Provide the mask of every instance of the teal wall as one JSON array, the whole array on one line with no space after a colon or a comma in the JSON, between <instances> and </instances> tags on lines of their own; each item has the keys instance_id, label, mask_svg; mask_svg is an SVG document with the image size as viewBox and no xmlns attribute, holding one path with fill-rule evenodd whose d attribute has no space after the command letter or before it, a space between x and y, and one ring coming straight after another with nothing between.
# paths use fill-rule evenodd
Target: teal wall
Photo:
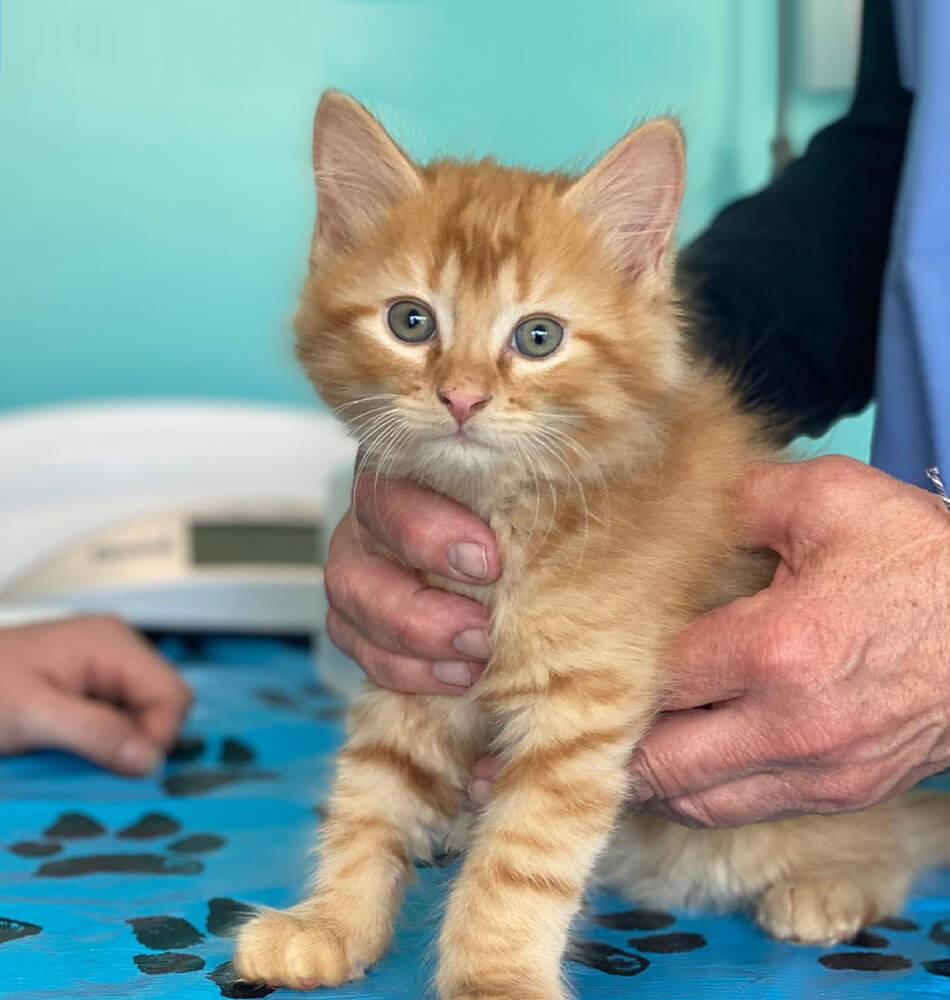
<instances>
[{"instance_id":1,"label":"teal wall","mask_svg":"<svg viewBox=\"0 0 950 1000\"><path fill-rule=\"evenodd\" d=\"M303 272L313 201L308 158L311 115L320 91L329 85L347 89L375 109L414 155L496 153L504 160L544 167L582 164L637 119L669 110L681 117L688 135L690 178L681 231L684 238L697 231L719 205L766 180L775 91L775 4L767 0L294 0L0 0L0 408L88 398L177 395L307 403L312 395L291 360L289 324ZM791 130L799 141L842 108L847 96L794 95Z\"/></svg>"}]
</instances>

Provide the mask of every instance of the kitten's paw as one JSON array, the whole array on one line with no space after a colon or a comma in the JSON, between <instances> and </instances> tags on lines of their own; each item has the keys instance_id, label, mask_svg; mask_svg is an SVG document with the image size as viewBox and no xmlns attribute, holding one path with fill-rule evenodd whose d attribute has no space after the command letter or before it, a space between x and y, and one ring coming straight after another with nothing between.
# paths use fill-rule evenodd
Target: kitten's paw
<instances>
[{"instance_id":1,"label":"kitten's paw","mask_svg":"<svg viewBox=\"0 0 950 1000\"><path fill-rule=\"evenodd\" d=\"M770 887L760 899L757 914L758 921L764 929L778 939L795 941L803 944L828 945L851 939L863 925L877 915L877 907L864 888L851 878L830 876L824 879L779 882Z\"/></svg>"},{"instance_id":2,"label":"kitten's paw","mask_svg":"<svg viewBox=\"0 0 950 1000\"><path fill-rule=\"evenodd\" d=\"M335 986L362 976L366 962L354 962L347 954L342 934L328 921L292 912L266 911L253 918L239 930L233 964L241 978L250 982L284 986L296 989L312 989L318 986Z\"/></svg>"}]
</instances>

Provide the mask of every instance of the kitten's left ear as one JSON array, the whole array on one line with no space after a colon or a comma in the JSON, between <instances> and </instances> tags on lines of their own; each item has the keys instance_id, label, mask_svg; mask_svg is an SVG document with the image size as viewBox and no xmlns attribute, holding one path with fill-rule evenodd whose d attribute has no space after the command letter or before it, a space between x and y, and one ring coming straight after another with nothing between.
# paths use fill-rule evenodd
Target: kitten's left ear
<instances>
[{"instance_id":1,"label":"kitten's left ear","mask_svg":"<svg viewBox=\"0 0 950 1000\"><path fill-rule=\"evenodd\" d=\"M685 150L683 136L678 124L670 118L659 118L643 125L627 134L567 190L564 196L570 206L593 221L600 229L623 270L632 278L650 277L668 280L668 253L683 193L685 173Z\"/></svg>"}]
</instances>

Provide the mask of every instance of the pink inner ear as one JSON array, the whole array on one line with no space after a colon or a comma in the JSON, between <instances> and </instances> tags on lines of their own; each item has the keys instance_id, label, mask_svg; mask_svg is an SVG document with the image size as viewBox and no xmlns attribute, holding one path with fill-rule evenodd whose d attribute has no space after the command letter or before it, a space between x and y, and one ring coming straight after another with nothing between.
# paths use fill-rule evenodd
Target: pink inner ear
<instances>
[{"instance_id":1,"label":"pink inner ear","mask_svg":"<svg viewBox=\"0 0 950 1000\"><path fill-rule=\"evenodd\" d=\"M419 177L411 163L374 117L359 103L343 94L329 91L321 101L315 117L313 139L313 163L318 201L318 216L315 242L326 241L336 249L345 249L360 229L377 220L389 205L418 187Z\"/></svg>"},{"instance_id":2,"label":"pink inner ear","mask_svg":"<svg viewBox=\"0 0 950 1000\"><path fill-rule=\"evenodd\" d=\"M660 270L676 221L683 191L684 161L682 140L678 128L671 121L659 120L645 125L626 136L568 190L567 197L576 209L599 225L622 267L631 274Z\"/></svg>"}]
</instances>

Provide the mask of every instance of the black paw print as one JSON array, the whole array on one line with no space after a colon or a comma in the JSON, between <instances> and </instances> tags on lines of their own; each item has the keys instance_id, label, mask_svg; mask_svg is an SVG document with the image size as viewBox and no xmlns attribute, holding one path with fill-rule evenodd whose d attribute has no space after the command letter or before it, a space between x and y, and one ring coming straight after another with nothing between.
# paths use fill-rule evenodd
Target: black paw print
<instances>
[{"instance_id":1,"label":"black paw print","mask_svg":"<svg viewBox=\"0 0 950 1000\"><path fill-rule=\"evenodd\" d=\"M22 921L18 921L11 918L0 917L0 944L40 933L43 928L39 925Z\"/></svg>"},{"instance_id":2,"label":"black paw print","mask_svg":"<svg viewBox=\"0 0 950 1000\"><path fill-rule=\"evenodd\" d=\"M837 951L820 957L818 961L826 968L833 970L884 972L902 971L910 968L914 963L904 956L871 949L882 949L890 947L889 939L867 927L845 944L860 951ZM886 917L876 922L872 927L900 933L920 931L919 925L908 919L899 917ZM940 945L950 945L950 920L941 920L932 925L928 938ZM950 960L943 958L921 962L922 967L931 974L950 978Z\"/></svg>"},{"instance_id":3,"label":"black paw print","mask_svg":"<svg viewBox=\"0 0 950 1000\"><path fill-rule=\"evenodd\" d=\"M99 873L120 873L162 875L189 875L201 873L204 867L198 856L220 849L225 843L224 838L214 833L193 833L177 838L182 828L177 820L163 813L153 812L143 815L134 823L118 831L115 837L128 841L148 841L172 837L163 847L164 853L145 851L114 851L107 853L70 854L70 856L42 862L35 871L35 876L60 878ZM73 841L88 840L107 834L106 828L93 817L77 812L68 812L60 815L42 834L43 839L23 841L9 845L8 850L16 855L33 858L48 857L62 853Z\"/></svg>"},{"instance_id":4,"label":"black paw print","mask_svg":"<svg viewBox=\"0 0 950 1000\"><path fill-rule=\"evenodd\" d=\"M642 908L621 911L600 914L588 913L588 921L601 927L613 931L657 932L627 938L625 944L636 950L632 951L607 943L583 939L573 942L567 954L568 960L616 976L633 976L645 971L651 961L639 952L663 955L689 952L708 946L704 935L690 932L663 932L675 922L675 917L667 912Z\"/></svg>"},{"instance_id":5,"label":"black paw print","mask_svg":"<svg viewBox=\"0 0 950 1000\"><path fill-rule=\"evenodd\" d=\"M900 933L917 932L921 929L915 922L901 917L884 917L869 927L862 929L851 939L843 943L843 947L856 949L852 951L839 950L818 957L818 962L827 969L881 973L905 971L913 966L913 961L901 954L889 953L882 950L890 947L889 939L876 931L882 929ZM950 920L935 922L929 933L930 940L942 945L950 945ZM950 959L937 959L921 962L922 968L934 975L950 977Z\"/></svg>"},{"instance_id":6,"label":"black paw print","mask_svg":"<svg viewBox=\"0 0 950 1000\"><path fill-rule=\"evenodd\" d=\"M610 975L627 977L636 975L645 970L650 963L647 958L621 949L606 943L588 940L578 940L570 943L566 955L567 961L584 965Z\"/></svg>"},{"instance_id":7,"label":"black paw print","mask_svg":"<svg viewBox=\"0 0 950 1000\"><path fill-rule=\"evenodd\" d=\"M160 782L168 795L178 797L199 795L225 785L252 780L276 780L278 776L275 772L253 768L256 756L252 748L237 738L226 737L222 740L217 757L217 766L198 766L178 767L183 764L190 765L204 757L208 750L207 740L199 736L182 736L174 746L167 757L170 773Z\"/></svg>"},{"instance_id":8,"label":"black paw print","mask_svg":"<svg viewBox=\"0 0 950 1000\"><path fill-rule=\"evenodd\" d=\"M258 700L269 706L307 717L317 722L332 722L344 719L347 713L346 703L328 687L317 681L310 681L294 688L281 688L269 686L257 688L254 693Z\"/></svg>"},{"instance_id":9,"label":"black paw print","mask_svg":"<svg viewBox=\"0 0 950 1000\"><path fill-rule=\"evenodd\" d=\"M650 960L643 955L608 943L580 938L570 943L566 956L567 960L615 976L631 977L644 971L650 966ZM675 918L668 913L644 909L633 909L625 911L601 914L588 914L588 920L601 927L616 931L642 931L659 930L672 924ZM698 935L659 935L628 939L629 943L641 951L668 952L678 950L689 950L707 943ZM698 939L698 942L663 940L676 938L685 939L689 938Z\"/></svg>"},{"instance_id":10,"label":"black paw print","mask_svg":"<svg viewBox=\"0 0 950 1000\"><path fill-rule=\"evenodd\" d=\"M158 975L199 971L205 968L205 959L198 954L176 950L184 948L193 948L206 940L205 934L184 918L170 915L156 915L127 920L138 943L151 951L135 955L133 961L140 972L149 975ZM206 927L209 934L220 937L229 937L242 920L254 913L253 907L229 898L219 897L209 900ZM266 996L275 991L273 987L247 983L238 978L229 960L218 966L206 976L219 987L222 996L230 998L252 998Z\"/></svg>"},{"instance_id":11,"label":"black paw print","mask_svg":"<svg viewBox=\"0 0 950 1000\"><path fill-rule=\"evenodd\" d=\"M902 971L911 968L913 961L901 955L885 953L881 950L889 947L890 943L889 939L869 928L864 928L842 945L846 947L858 949L854 951L838 951L820 956L818 962L829 970L840 970L878 972ZM906 931L919 930L918 926L912 922L898 918L886 918L874 926Z\"/></svg>"}]
</instances>

